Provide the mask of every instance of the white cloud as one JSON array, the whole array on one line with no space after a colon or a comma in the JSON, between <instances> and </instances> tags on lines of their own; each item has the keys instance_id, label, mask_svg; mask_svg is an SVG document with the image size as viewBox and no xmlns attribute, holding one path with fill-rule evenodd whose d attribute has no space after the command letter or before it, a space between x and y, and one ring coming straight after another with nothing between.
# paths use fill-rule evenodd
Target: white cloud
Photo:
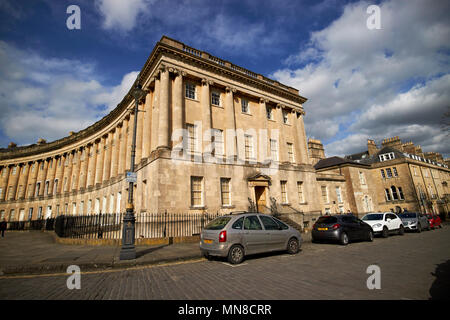
<instances>
[{"instance_id":1,"label":"white cloud","mask_svg":"<svg viewBox=\"0 0 450 320\"><path fill-rule=\"evenodd\" d=\"M450 2L437 2L432 5L425 1L415 0L407 1L393 0L381 2L381 30L369 30L366 26L367 13L366 9L371 3L363 1L345 6L343 14L326 28L312 33L307 47L288 57L285 61L288 67L275 72L271 75L283 83L299 88L301 94L310 99L305 105L306 113L305 117L307 134L326 141L333 141L326 146L326 150L340 153L345 150L353 152L363 151L351 147L348 143L360 146L366 145L367 138L380 138L398 135L405 140L411 140L414 132L409 129L415 126L426 128L428 130L419 130L423 136L415 138L423 142L422 147L430 150L440 144L444 146L439 149L449 157L450 147L444 138L431 128L438 128L440 119L449 103L450 84L448 75L450 71L449 56L450 44L446 39L450 39L450 20L448 14ZM322 126L325 122L341 128L337 139L338 131ZM357 139L365 140L357 144ZM436 139L442 139L437 144ZM344 147L337 146L344 143ZM343 135L342 128L346 130Z\"/></svg>"},{"instance_id":2,"label":"white cloud","mask_svg":"<svg viewBox=\"0 0 450 320\"><path fill-rule=\"evenodd\" d=\"M126 32L132 30L139 21L139 15L144 15L149 13L150 8L149 5L154 1L146 0L129 0L125 1L121 0L97 0L96 5L104 19L102 26L105 29L114 29Z\"/></svg>"},{"instance_id":3,"label":"white cloud","mask_svg":"<svg viewBox=\"0 0 450 320\"><path fill-rule=\"evenodd\" d=\"M82 130L98 120L115 107L121 101L132 85L138 73L137 71L130 72L124 76L120 84L116 86L106 86L96 80L95 67L91 64L74 60L43 57L33 52L19 50L6 42L0 41L0 63L3 67L0 77L0 111L2 115L0 122L3 133L10 140L1 142L5 146L9 141L13 141L20 145L35 143L41 137L51 141L67 136L68 132Z\"/></svg>"}]
</instances>

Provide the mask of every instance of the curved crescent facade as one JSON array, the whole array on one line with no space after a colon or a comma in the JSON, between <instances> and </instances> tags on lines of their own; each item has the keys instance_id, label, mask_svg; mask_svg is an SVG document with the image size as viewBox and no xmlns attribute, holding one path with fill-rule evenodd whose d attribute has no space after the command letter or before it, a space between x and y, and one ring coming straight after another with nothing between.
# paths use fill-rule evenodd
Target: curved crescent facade
<instances>
[{"instance_id":1,"label":"curved crescent facade","mask_svg":"<svg viewBox=\"0 0 450 320\"><path fill-rule=\"evenodd\" d=\"M303 119L304 111L302 105L306 100L297 90L163 36L153 50L140 73L140 81L147 95L140 101L137 118L135 170L137 174L134 193L136 212L226 212L247 209L253 205L260 211L269 210L275 201L303 212L320 211L320 204L297 199L311 199L318 191L315 171L309 160ZM51 217L61 214L78 215L100 212L104 213L125 212L129 187L124 176L130 168L134 120L134 101L129 92L112 112L90 127L61 139L48 143L41 141L32 146L14 147L0 150L0 208L8 220L22 220Z\"/></svg>"}]
</instances>

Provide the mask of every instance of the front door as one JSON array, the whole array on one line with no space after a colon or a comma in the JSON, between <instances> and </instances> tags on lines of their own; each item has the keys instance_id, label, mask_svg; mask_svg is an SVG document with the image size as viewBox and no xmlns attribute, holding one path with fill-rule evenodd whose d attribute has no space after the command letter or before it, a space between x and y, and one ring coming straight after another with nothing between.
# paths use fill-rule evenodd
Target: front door
<instances>
[{"instance_id":1,"label":"front door","mask_svg":"<svg viewBox=\"0 0 450 320\"><path fill-rule=\"evenodd\" d=\"M255 196L257 208L258 213L259 212L264 212L266 207L266 187L262 186L255 186Z\"/></svg>"}]
</instances>

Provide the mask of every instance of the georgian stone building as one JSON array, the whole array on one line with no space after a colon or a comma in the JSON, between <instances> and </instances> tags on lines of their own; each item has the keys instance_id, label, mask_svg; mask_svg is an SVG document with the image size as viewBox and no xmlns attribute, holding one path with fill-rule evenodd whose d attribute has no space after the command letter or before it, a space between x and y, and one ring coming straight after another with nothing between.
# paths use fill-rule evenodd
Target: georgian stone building
<instances>
[{"instance_id":1,"label":"georgian stone building","mask_svg":"<svg viewBox=\"0 0 450 320\"><path fill-rule=\"evenodd\" d=\"M320 191L308 152L303 117L305 113L302 105L306 100L297 90L164 36L153 50L141 71L139 80L147 94L140 102L138 115L133 113L134 100L129 92L111 113L86 129L49 143L41 139L35 145L10 147L0 150L0 213L9 220L21 220L43 218L62 214L77 215L102 212L125 212L128 188L125 175L129 168L134 119L137 115L135 207L135 212L198 212L204 211L225 213L234 210L247 210L251 205L263 212L268 212L273 204L295 212L319 214L323 206L316 196Z\"/></svg>"},{"instance_id":2,"label":"georgian stone building","mask_svg":"<svg viewBox=\"0 0 450 320\"><path fill-rule=\"evenodd\" d=\"M347 203L350 211L360 216L368 212L383 212L388 211L397 212L410 211L439 214L445 217L449 212L450 190L448 185L450 181L450 170L440 154L433 152L423 153L420 146L416 146L411 142L403 143L398 137L384 139L379 149L373 140L368 140L368 150L356 154L345 156L344 158L336 157L325 158L322 145L319 140L314 140L308 144L310 149L311 159L315 159L315 168L317 172L317 180L324 196L326 190L332 194L328 201L323 203L324 212L340 213ZM334 189L348 198L338 202L339 197L335 196Z\"/></svg>"}]
</instances>

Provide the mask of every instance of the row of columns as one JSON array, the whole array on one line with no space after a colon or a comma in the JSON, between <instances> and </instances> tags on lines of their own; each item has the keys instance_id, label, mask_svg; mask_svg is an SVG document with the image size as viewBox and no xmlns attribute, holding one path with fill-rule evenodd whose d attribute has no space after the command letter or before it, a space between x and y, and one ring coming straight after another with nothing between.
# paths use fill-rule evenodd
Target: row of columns
<instances>
[{"instance_id":1,"label":"row of columns","mask_svg":"<svg viewBox=\"0 0 450 320\"><path fill-rule=\"evenodd\" d=\"M130 120L126 117L121 126L117 126L114 130L99 138L94 142L67 153L49 158L16 165L12 165L2 168L2 173L0 177L0 187L2 191L0 201L30 198L64 193L95 186L111 179L129 168L129 163L125 150L131 138L129 136L131 131L127 129ZM14 174L14 166L17 168Z\"/></svg>"}]
</instances>

